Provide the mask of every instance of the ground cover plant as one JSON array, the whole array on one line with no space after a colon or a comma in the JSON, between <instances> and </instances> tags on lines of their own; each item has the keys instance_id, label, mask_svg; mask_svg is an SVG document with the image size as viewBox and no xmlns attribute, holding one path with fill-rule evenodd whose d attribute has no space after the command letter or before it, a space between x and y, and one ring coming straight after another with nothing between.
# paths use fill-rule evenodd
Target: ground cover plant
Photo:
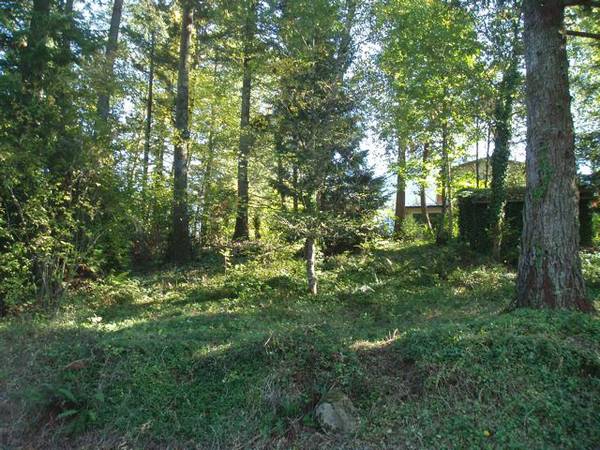
<instances>
[{"instance_id":1,"label":"ground cover plant","mask_svg":"<svg viewBox=\"0 0 600 450\"><path fill-rule=\"evenodd\" d=\"M593 448L600 440L598 397L600 393L600 323L596 317L577 312L507 311L513 295L515 273L458 245L442 248L429 244L402 245L379 242L356 254L343 254L323 261L323 292L315 297L305 293L302 262L293 257L294 250L262 251L225 271L217 259L204 266L159 271L139 276L126 274L83 285L61 309L6 321L0 325L1 441L5 447L102 448L481 448ZM313 415L316 404L331 389L342 389L356 405L362 425L351 437L323 432Z\"/></svg>"},{"instance_id":2,"label":"ground cover plant","mask_svg":"<svg viewBox=\"0 0 600 450\"><path fill-rule=\"evenodd\" d=\"M600 189L600 1L589 0L0 0L0 449L195 449L600 448L599 207Z\"/></svg>"}]
</instances>

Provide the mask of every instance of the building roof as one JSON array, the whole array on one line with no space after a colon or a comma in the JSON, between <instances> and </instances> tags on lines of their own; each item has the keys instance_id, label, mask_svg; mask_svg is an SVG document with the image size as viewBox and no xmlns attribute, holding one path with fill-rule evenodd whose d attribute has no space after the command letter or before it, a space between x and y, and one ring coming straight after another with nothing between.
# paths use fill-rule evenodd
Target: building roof
<instances>
[{"instance_id":1,"label":"building roof","mask_svg":"<svg viewBox=\"0 0 600 450\"><path fill-rule=\"evenodd\" d=\"M478 158L480 159L476 159L468 161L467 161L454 165L454 168L457 168L468 167L476 164L478 161L485 164L486 162L491 163L491 158L488 162L487 158ZM525 162L514 160L509 160L507 164L512 165L524 166Z\"/></svg>"},{"instance_id":2,"label":"building roof","mask_svg":"<svg viewBox=\"0 0 600 450\"><path fill-rule=\"evenodd\" d=\"M428 203L427 208L431 208L442 207L442 205L440 204L429 204ZM411 206L407 206L404 208L409 209L421 209L421 206L419 205L417 206L413 205Z\"/></svg>"}]
</instances>

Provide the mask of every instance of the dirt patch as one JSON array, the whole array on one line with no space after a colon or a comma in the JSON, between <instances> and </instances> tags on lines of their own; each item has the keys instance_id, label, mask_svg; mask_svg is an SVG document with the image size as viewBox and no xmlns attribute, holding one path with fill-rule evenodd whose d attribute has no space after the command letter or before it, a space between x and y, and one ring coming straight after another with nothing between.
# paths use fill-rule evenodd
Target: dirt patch
<instances>
[{"instance_id":1,"label":"dirt patch","mask_svg":"<svg viewBox=\"0 0 600 450\"><path fill-rule=\"evenodd\" d=\"M393 401L404 401L419 398L423 393L426 379L430 375L419 368L413 360L405 359L395 351L390 345L379 348L359 351L358 354L360 363L370 384L379 394L384 396Z\"/></svg>"}]
</instances>

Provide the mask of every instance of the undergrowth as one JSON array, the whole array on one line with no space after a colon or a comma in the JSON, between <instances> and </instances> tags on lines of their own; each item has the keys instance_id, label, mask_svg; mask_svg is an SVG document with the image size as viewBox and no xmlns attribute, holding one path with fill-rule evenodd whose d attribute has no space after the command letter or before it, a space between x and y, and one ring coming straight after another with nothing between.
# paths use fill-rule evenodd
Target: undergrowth
<instances>
[{"instance_id":1,"label":"undergrowth","mask_svg":"<svg viewBox=\"0 0 600 450\"><path fill-rule=\"evenodd\" d=\"M161 271L139 276L124 274L83 286L56 312L0 321L0 444L8 448L285 448L592 448L600 442L600 325L596 317L570 312L504 311L513 296L515 274L457 245L440 248L422 243L404 247L384 242L366 247L361 254L334 256L321 262L321 294L315 298L305 295L302 262L294 258L297 249L266 248L225 269L216 258L182 270ZM342 438L321 432L312 412L319 399L332 388L344 391L360 411L361 425L358 434ZM594 270L585 265L594 297Z\"/></svg>"}]
</instances>

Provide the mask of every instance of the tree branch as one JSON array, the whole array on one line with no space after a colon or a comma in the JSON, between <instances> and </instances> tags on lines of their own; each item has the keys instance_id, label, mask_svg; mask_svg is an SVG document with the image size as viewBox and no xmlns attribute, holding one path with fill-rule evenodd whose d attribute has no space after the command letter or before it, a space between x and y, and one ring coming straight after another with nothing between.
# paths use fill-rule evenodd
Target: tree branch
<instances>
[{"instance_id":1,"label":"tree branch","mask_svg":"<svg viewBox=\"0 0 600 450\"><path fill-rule=\"evenodd\" d=\"M575 36L587 38L600 40L600 34L598 33L593 33L585 32L570 30L566 30L566 34L570 36Z\"/></svg>"}]
</instances>

